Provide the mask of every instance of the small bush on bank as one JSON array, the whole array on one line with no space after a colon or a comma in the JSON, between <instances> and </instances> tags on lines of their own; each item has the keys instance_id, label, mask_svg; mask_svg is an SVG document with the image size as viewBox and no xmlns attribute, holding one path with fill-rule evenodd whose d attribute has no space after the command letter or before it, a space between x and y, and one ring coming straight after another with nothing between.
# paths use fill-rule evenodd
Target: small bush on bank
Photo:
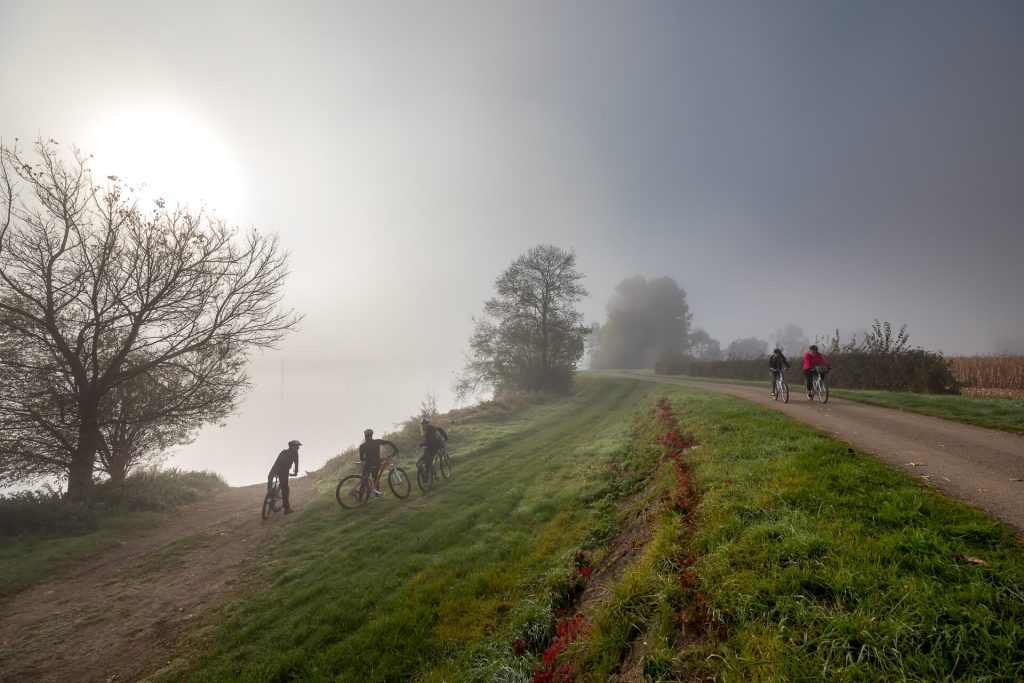
<instances>
[{"instance_id":1,"label":"small bush on bank","mask_svg":"<svg viewBox=\"0 0 1024 683\"><path fill-rule=\"evenodd\" d=\"M122 481L107 480L97 484L89 502L67 500L60 491L48 486L40 490L18 492L0 497L0 536L14 536L29 533L54 534L78 534L96 530L101 515L123 512L160 511L202 499L229 486L220 475L212 472L185 471L174 468L166 470L151 468L133 472Z\"/></svg>"},{"instance_id":2,"label":"small bush on bank","mask_svg":"<svg viewBox=\"0 0 1024 683\"><path fill-rule=\"evenodd\" d=\"M98 506L119 511L161 511L202 499L215 492L226 489L228 485L221 475L208 471L187 471L176 468L167 469L147 468L130 473L123 481L107 480L97 485L94 498Z\"/></svg>"}]
</instances>

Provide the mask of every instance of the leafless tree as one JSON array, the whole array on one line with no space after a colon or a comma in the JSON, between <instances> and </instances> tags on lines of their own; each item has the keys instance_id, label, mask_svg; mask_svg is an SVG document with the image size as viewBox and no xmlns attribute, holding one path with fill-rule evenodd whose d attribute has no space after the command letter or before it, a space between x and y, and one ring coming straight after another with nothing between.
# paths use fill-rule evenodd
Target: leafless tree
<instances>
[{"instance_id":1,"label":"leafless tree","mask_svg":"<svg viewBox=\"0 0 1024 683\"><path fill-rule=\"evenodd\" d=\"M516 259L497 279L495 285L496 295L485 302L484 317L475 320L475 328L470 339L470 351L466 366L454 385L460 398L489 387L498 392L509 390L542 390L563 391L568 389L584 350L584 340L590 329L582 325L582 314L574 307L587 292L581 283L583 276L576 268L576 254L550 245L538 245Z\"/></svg>"},{"instance_id":2,"label":"leafless tree","mask_svg":"<svg viewBox=\"0 0 1024 683\"><path fill-rule=\"evenodd\" d=\"M5 390L0 406L0 475L9 478L51 473L67 478L69 497L88 497L95 471L116 471L126 442L137 452L143 442L122 430L148 425L150 444L187 435L204 422L224 416L247 386L244 363L252 349L271 347L299 322L297 315L279 306L287 269L286 256L275 237L252 232L241 234L203 211L167 207L159 200L151 211L141 209L131 190L111 175L103 188L94 184L84 156L73 147L69 158L62 155L56 141L36 142L34 164L15 146L0 145L0 378Z\"/></svg>"}]
</instances>

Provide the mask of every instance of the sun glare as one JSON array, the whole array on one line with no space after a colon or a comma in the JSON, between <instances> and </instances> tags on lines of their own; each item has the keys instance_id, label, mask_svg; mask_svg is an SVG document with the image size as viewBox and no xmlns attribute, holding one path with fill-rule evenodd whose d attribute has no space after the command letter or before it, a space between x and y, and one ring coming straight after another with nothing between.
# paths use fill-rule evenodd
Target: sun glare
<instances>
[{"instance_id":1,"label":"sun glare","mask_svg":"<svg viewBox=\"0 0 1024 683\"><path fill-rule=\"evenodd\" d=\"M139 189L144 198L164 198L168 204L204 205L226 219L240 208L242 185L240 172L228 149L220 139L197 121L171 108L138 108L120 111L105 118L97 127L91 143L82 150L95 155L91 167L97 176L116 175L130 185Z\"/></svg>"}]
</instances>

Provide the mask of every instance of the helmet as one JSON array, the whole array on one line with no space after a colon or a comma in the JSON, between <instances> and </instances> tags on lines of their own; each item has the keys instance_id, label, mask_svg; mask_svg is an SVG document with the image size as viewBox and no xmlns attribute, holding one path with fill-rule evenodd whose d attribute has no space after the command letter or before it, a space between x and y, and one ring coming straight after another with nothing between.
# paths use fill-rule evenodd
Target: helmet
<instances>
[{"instance_id":1,"label":"helmet","mask_svg":"<svg viewBox=\"0 0 1024 683\"><path fill-rule=\"evenodd\" d=\"M780 348L775 348L773 352L775 354L780 354L782 353L782 349Z\"/></svg>"},{"instance_id":2,"label":"helmet","mask_svg":"<svg viewBox=\"0 0 1024 683\"><path fill-rule=\"evenodd\" d=\"M372 428L368 428L364 430L364 436L372 436L374 432Z\"/></svg>"},{"instance_id":3,"label":"helmet","mask_svg":"<svg viewBox=\"0 0 1024 683\"><path fill-rule=\"evenodd\" d=\"M428 416L425 416L421 417L420 422L423 424L427 424L431 421L430 420Z\"/></svg>"},{"instance_id":4,"label":"helmet","mask_svg":"<svg viewBox=\"0 0 1024 683\"><path fill-rule=\"evenodd\" d=\"M819 350L817 345L813 345L813 344L809 346L809 349L813 351L817 351Z\"/></svg>"},{"instance_id":5,"label":"helmet","mask_svg":"<svg viewBox=\"0 0 1024 683\"><path fill-rule=\"evenodd\" d=\"M302 445L300 441L296 439L294 439L288 442L288 446L300 446Z\"/></svg>"}]
</instances>

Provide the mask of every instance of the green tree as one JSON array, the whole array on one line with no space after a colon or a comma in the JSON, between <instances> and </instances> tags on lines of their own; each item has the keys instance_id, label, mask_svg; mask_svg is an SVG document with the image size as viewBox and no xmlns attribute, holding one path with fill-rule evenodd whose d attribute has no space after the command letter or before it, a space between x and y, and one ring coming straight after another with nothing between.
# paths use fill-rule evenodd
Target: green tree
<instances>
[{"instance_id":1,"label":"green tree","mask_svg":"<svg viewBox=\"0 0 1024 683\"><path fill-rule=\"evenodd\" d=\"M638 275L619 283L607 306L608 314L607 322L602 326L598 347L594 355L593 366L599 368L650 368L665 353L671 351L683 352L689 348L689 328L691 317L684 290L669 276L650 280Z\"/></svg>"},{"instance_id":2,"label":"green tree","mask_svg":"<svg viewBox=\"0 0 1024 683\"><path fill-rule=\"evenodd\" d=\"M495 296L485 302L483 317L475 319L466 366L455 382L455 393L462 397L490 388L499 393L516 390L536 391L543 390L564 392L570 388L577 366L584 353L584 341L590 330L581 324L584 316L574 307L588 293L582 284L583 274L576 270L576 254L550 245L537 245L515 260L495 281Z\"/></svg>"}]
</instances>

